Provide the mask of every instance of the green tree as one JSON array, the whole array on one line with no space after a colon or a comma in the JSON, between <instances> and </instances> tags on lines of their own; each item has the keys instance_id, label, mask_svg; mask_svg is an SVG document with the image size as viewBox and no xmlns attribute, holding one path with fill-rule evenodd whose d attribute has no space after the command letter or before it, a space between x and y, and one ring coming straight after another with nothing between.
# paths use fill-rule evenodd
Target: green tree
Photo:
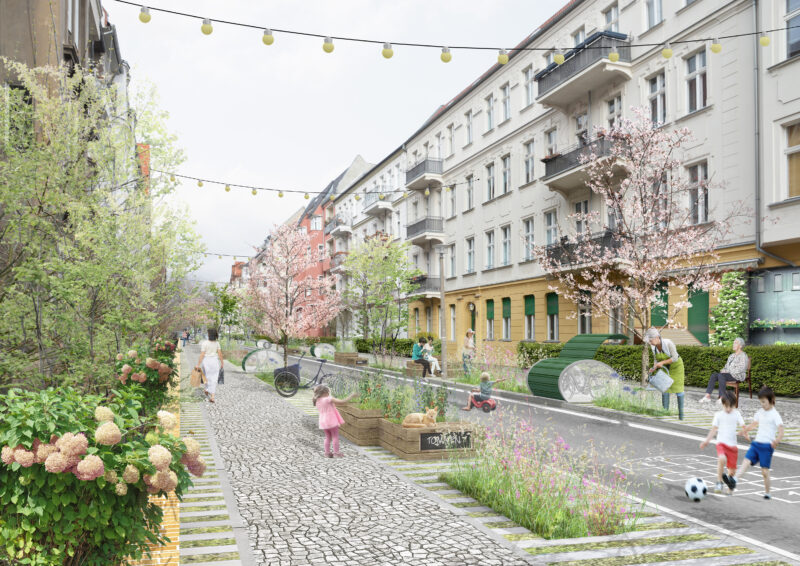
<instances>
[{"instance_id":1,"label":"green tree","mask_svg":"<svg viewBox=\"0 0 800 566\"><path fill-rule=\"evenodd\" d=\"M229 286L227 284L220 286L213 284L209 287L209 292L213 298L213 317L221 332L227 328L228 337L230 338L231 329L240 323L240 300L238 296L229 290Z\"/></svg>"},{"instance_id":2,"label":"green tree","mask_svg":"<svg viewBox=\"0 0 800 566\"><path fill-rule=\"evenodd\" d=\"M749 300L746 274L740 272L727 272L722 277L721 281L722 287L719 293L719 303L711 311L709 325L712 332L709 337L710 346L732 346L734 339L738 337L745 338L747 333L747 327L749 311Z\"/></svg>"}]
</instances>

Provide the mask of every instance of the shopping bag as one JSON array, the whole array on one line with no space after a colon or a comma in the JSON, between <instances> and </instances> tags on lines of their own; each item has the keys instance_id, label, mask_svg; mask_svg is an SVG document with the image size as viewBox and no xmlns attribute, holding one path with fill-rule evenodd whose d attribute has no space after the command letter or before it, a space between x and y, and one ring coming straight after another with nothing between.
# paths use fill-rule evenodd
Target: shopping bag
<instances>
[{"instance_id":1,"label":"shopping bag","mask_svg":"<svg viewBox=\"0 0 800 566\"><path fill-rule=\"evenodd\" d=\"M201 369L194 368L190 375L190 383L192 387L199 387L206 382L205 376Z\"/></svg>"},{"instance_id":2,"label":"shopping bag","mask_svg":"<svg viewBox=\"0 0 800 566\"><path fill-rule=\"evenodd\" d=\"M218 380L218 384L224 384L224 369L222 366L219 371Z\"/></svg>"},{"instance_id":3,"label":"shopping bag","mask_svg":"<svg viewBox=\"0 0 800 566\"><path fill-rule=\"evenodd\" d=\"M674 381L670 376L664 369L660 368L650 377L649 382L652 386L662 393L666 392L670 388Z\"/></svg>"}]
</instances>

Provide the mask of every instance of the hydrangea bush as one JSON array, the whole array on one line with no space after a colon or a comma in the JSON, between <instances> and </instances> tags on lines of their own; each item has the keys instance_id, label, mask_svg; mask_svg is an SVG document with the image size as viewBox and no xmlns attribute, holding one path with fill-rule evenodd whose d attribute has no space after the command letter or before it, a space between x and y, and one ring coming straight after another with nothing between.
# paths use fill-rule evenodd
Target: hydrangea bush
<instances>
[{"instance_id":1,"label":"hydrangea bush","mask_svg":"<svg viewBox=\"0 0 800 566\"><path fill-rule=\"evenodd\" d=\"M711 346L724 346L731 347L737 337L746 338L747 331L749 306L748 285L746 275L741 272L726 272L721 279L722 287L719 292L719 303L710 312L709 325L711 332L709 336L709 342Z\"/></svg>"},{"instance_id":2,"label":"hydrangea bush","mask_svg":"<svg viewBox=\"0 0 800 566\"><path fill-rule=\"evenodd\" d=\"M115 367L116 377L120 383L121 388L131 387L137 384L142 385L141 393L143 397L143 408L146 414L150 414L165 403L168 395L168 388L176 374L175 365L175 344L169 341L157 341L149 353L145 353L143 349L131 349L124 353L117 353Z\"/></svg>"}]
</instances>

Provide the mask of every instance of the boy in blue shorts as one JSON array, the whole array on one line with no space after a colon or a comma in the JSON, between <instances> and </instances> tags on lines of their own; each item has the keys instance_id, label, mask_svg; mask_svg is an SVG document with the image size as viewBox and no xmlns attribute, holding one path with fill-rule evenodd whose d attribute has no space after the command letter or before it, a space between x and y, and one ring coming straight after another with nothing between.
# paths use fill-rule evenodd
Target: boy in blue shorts
<instances>
[{"instance_id":1,"label":"boy in blue shorts","mask_svg":"<svg viewBox=\"0 0 800 566\"><path fill-rule=\"evenodd\" d=\"M745 433L758 426L758 431L745 456L743 465L733 477L723 473L723 480L728 486L732 492L741 478L748 470L751 465L760 464L764 481L765 491L763 497L767 500L771 499L770 490L770 469L772 457L775 449L782 439L784 434L784 426L780 415L775 408L775 394L770 388L765 386L757 394L762 407L755 415L752 423L744 427Z\"/></svg>"}]
</instances>

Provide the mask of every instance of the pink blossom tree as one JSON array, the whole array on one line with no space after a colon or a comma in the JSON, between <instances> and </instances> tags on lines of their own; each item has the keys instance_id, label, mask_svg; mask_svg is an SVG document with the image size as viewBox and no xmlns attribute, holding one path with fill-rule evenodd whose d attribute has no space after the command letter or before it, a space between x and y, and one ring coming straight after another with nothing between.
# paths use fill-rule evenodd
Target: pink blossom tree
<instances>
[{"instance_id":1,"label":"pink blossom tree","mask_svg":"<svg viewBox=\"0 0 800 566\"><path fill-rule=\"evenodd\" d=\"M719 246L730 236L734 217L746 213L741 203L728 203L726 210L708 210L710 184L703 170L684 167L681 159L685 144L693 139L687 128L670 129L654 124L643 109L636 109L634 119L622 119L612 129L597 129L597 140L588 144L581 160L587 177L586 184L603 205L605 214L596 211L578 212L569 216L571 228L556 244L534 247L534 253L545 271L549 272L560 285L550 287L568 300L591 307L593 313L605 314L628 333L642 339L655 309L666 315L666 326L676 327L676 313L691 305L688 291L715 291L721 286L717 267ZM664 285L669 284L687 291L686 296L672 302L666 301ZM642 382L646 378L649 353L646 344L642 352Z\"/></svg>"},{"instance_id":2,"label":"pink blossom tree","mask_svg":"<svg viewBox=\"0 0 800 566\"><path fill-rule=\"evenodd\" d=\"M282 225L274 228L266 248L254 266L249 285L242 293L243 302L249 315L249 320L255 329L269 337L274 342L283 346L284 365L287 366L289 338L306 337L312 329L323 327L339 313L341 306L340 294L334 289L334 280L330 277L318 278L308 272L317 262L317 258L310 255L309 250L310 240L308 234L294 226Z\"/></svg>"}]
</instances>

